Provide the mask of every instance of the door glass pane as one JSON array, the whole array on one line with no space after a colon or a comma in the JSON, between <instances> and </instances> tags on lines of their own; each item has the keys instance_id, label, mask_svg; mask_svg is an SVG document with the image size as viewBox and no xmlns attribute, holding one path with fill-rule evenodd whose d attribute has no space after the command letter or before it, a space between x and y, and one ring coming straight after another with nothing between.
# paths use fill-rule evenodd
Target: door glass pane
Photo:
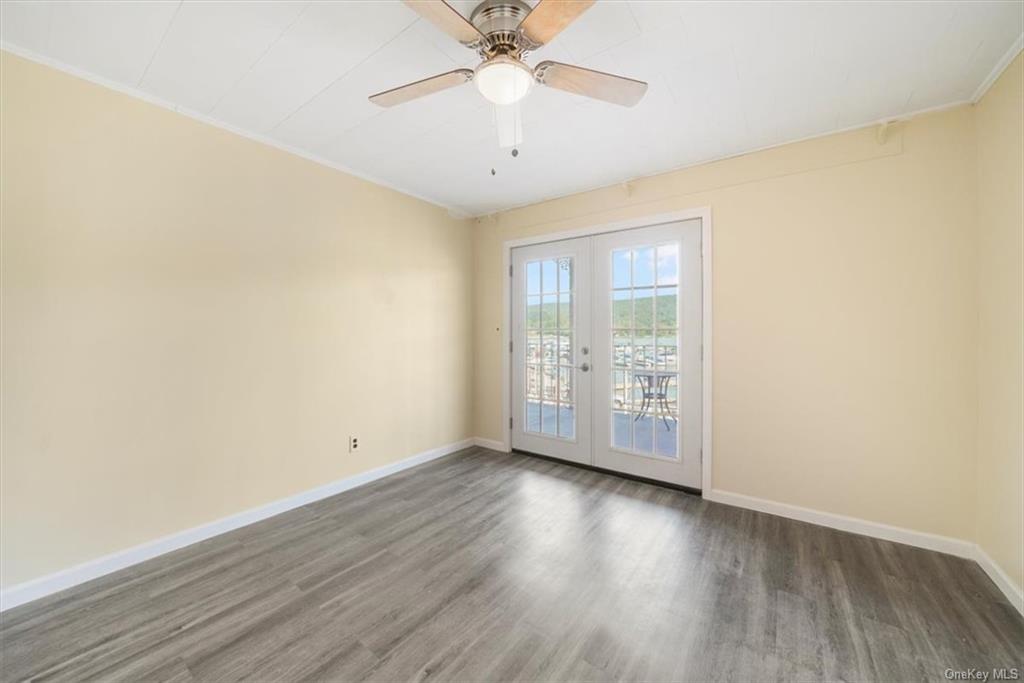
<instances>
[{"instance_id":1,"label":"door glass pane","mask_svg":"<svg viewBox=\"0 0 1024 683\"><path fill-rule=\"evenodd\" d=\"M630 399L632 390L628 372L619 370L611 372L611 393L612 407L615 409L628 409L630 405Z\"/></svg>"},{"instance_id":2,"label":"door glass pane","mask_svg":"<svg viewBox=\"0 0 1024 683\"><path fill-rule=\"evenodd\" d=\"M679 378L676 373L665 373L660 376L662 384L658 390L660 399L657 408L658 414L673 417L678 417L678 384Z\"/></svg>"},{"instance_id":3,"label":"door glass pane","mask_svg":"<svg viewBox=\"0 0 1024 683\"><path fill-rule=\"evenodd\" d=\"M657 285L673 285L678 284L678 258L679 248L677 243L665 245L659 245L657 248Z\"/></svg>"},{"instance_id":4,"label":"door glass pane","mask_svg":"<svg viewBox=\"0 0 1024 683\"><path fill-rule=\"evenodd\" d=\"M613 289L627 288L631 287L631 251L627 249L625 250L616 250L612 252L612 273Z\"/></svg>"},{"instance_id":5,"label":"door glass pane","mask_svg":"<svg viewBox=\"0 0 1024 683\"><path fill-rule=\"evenodd\" d=\"M646 373L642 373L630 372L630 408L637 410L642 410L644 403L644 388L646 385Z\"/></svg>"},{"instance_id":6,"label":"door glass pane","mask_svg":"<svg viewBox=\"0 0 1024 683\"><path fill-rule=\"evenodd\" d=\"M655 366L655 356L653 330L649 329L638 329L633 332L634 336L633 341L633 367L638 370L643 369L653 369Z\"/></svg>"},{"instance_id":7,"label":"door glass pane","mask_svg":"<svg viewBox=\"0 0 1024 683\"><path fill-rule=\"evenodd\" d=\"M647 454L653 453L653 417L649 412L635 413L633 417L634 425L634 442L633 447L636 451Z\"/></svg>"},{"instance_id":8,"label":"door glass pane","mask_svg":"<svg viewBox=\"0 0 1024 683\"><path fill-rule=\"evenodd\" d=\"M678 414L678 375L674 373L659 374L654 405L655 418L653 427L655 434L655 450L657 455L675 458L677 453L679 419Z\"/></svg>"},{"instance_id":9,"label":"door glass pane","mask_svg":"<svg viewBox=\"0 0 1024 683\"><path fill-rule=\"evenodd\" d=\"M557 364L558 342L558 337L557 332L546 332L541 338L541 363L550 364Z\"/></svg>"},{"instance_id":10,"label":"door glass pane","mask_svg":"<svg viewBox=\"0 0 1024 683\"><path fill-rule=\"evenodd\" d=\"M526 334L526 362L529 364L541 363L541 336L539 332L534 330L528 330Z\"/></svg>"},{"instance_id":11,"label":"door glass pane","mask_svg":"<svg viewBox=\"0 0 1024 683\"><path fill-rule=\"evenodd\" d=\"M540 296L527 296L526 325L527 329L539 329L541 317L541 300Z\"/></svg>"},{"instance_id":12,"label":"door glass pane","mask_svg":"<svg viewBox=\"0 0 1024 683\"><path fill-rule=\"evenodd\" d=\"M657 291L656 307L657 311L657 327L660 329L673 329L677 327L677 321L678 317L677 310L677 287L659 287Z\"/></svg>"},{"instance_id":13,"label":"door glass pane","mask_svg":"<svg viewBox=\"0 0 1024 683\"><path fill-rule=\"evenodd\" d=\"M526 265L527 295L539 295L541 292L540 273L541 275L540 262L531 262Z\"/></svg>"},{"instance_id":14,"label":"door glass pane","mask_svg":"<svg viewBox=\"0 0 1024 683\"><path fill-rule=\"evenodd\" d=\"M542 433L549 435L557 435L557 409L558 407L556 402L549 402L545 401L542 405Z\"/></svg>"},{"instance_id":15,"label":"door glass pane","mask_svg":"<svg viewBox=\"0 0 1024 683\"><path fill-rule=\"evenodd\" d=\"M570 331L559 332L559 342L558 361L560 365L567 365L571 366L573 364L572 341L572 336Z\"/></svg>"},{"instance_id":16,"label":"door glass pane","mask_svg":"<svg viewBox=\"0 0 1024 683\"><path fill-rule=\"evenodd\" d=\"M608 398L611 417L611 447L641 455L677 459L679 454L678 424L679 414L678 396L679 306L678 275L679 243L672 243L646 245L612 252L612 285L608 301L612 306L611 329L604 332L611 335L611 390Z\"/></svg>"},{"instance_id":17,"label":"door glass pane","mask_svg":"<svg viewBox=\"0 0 1024 683\"><path fill-rule=\"evenodd\" d=\"M528 365L526 368L527 375L526 394L527 399L535 403L539 401L541 392L540 386L541 382L540 368L535 365Z\"/></svg>"},{"instance_id":18,"label":"door glass pane","mask_svg":"<svg viewBox=\"0 0 1024 683\"><path fill-rule=\"evenodd\" d=\"M533 432L541 432L540 415L540 404L539 400L528 400L526 408L526 431Z\"/></svg>"},{"instance_id":19,"label":"door glass pane","mask_svg":"<svg viewBox=\"0 0 1024 683\"><path fill-rule=\"evenodd\" d=\"M572 294L568 292L563 292L558 295L558 328L562 330L571 330L573 326L572 321Z\"/></svg>"},{"instance_id":20,"label":"door glass pane","mask_svg":"<svg viewBox=\"0 0 1024 683\"><path fill-rule=\"evenodd\" d=\"M542 276L541 281L543 293L556 293L558 290L558 268L556 260L546 260L542 262Z\"/></svg>"},{"instance_id":21,"label":"door glass pane","mask_svg":"<svg viewBox=\"0 0 1024 683\"><path fill-rule=\"evenodd\" d=\"M558 276L559 280L558 289L559 292L571 292L573 289L573 272L571 259L564 257L558 260Z\"/></svg>"},{"instance_id":22,"label":"door glass pane","mask_svg":"<svg viewBox=\"0 0 1024 683\"><path fill-rule=\"evenodd\" d=\"M639 287L647 287L655 285L655 247L642 247L633 250L633 278L632 285L634 288Z\"/></svg>"},{"instance_id":23,"label":"door glass pane","mask_svg":"<svg viewBox=\"0 0 1024 683\"><path fill-rule=\"evenodd\" d=\"M658 329L657 348L656 370L674 372L678 370L678 359L677 330Z\"/></svg>"},{"instance_id":24,"label":"door glass pane","mask_svg":"<svg viewBox=\"0 0 1024 683\"><path fill-rule=\"evenodd\" d=\"M612 335L613 352L612 363L613 367L617 367L628 368L632 361L632 333L630 329L624 330L613 330Z\"/></svg>"},{"instance_id":25,"label":"door glass pane","mask_svg":"<svg viewBox=\"0 0 1024 683\"><path fill-rule=\"evenodd\" d=\"M558 326L558 318L557 314L558 304L558 295L557 294L546 294L542 297L541 320L541 327L546 330L555 330Z\"/></svg>"},{"instance_id":26,"label":"door glass pane","mask_svg":"<svg viewBox=\"0 0 1024 683\"><path fill-rule=\"evenodd\" d=\"M574 403L573 388L573 368L569 367L559 367L559 377L558 400L561 405L571 405Z\"/></svg>"},{"instance_id":27,"label":"door glass pane","mask_svg":"<svg viewBox=\"0 0 1024 683\"><path fill-rule=\"evenodd\" d=\"M575 318L574 262L571 256L530 262L526 263L526 379L526 431L558 438L574 439L576 435L574 348Z\"/></svg>"},{"instance_id":28,"label":"door glass pane","mask_svg":"<svg viewBox=\"0 0 1024 683\"><path fill-rule=\"evenodd\" d=\"M632 308L631 293L628 289L623 291L614 291L612 295L612 324L613 328L630 328L632 325Z\"/></svg>"},{"instance_id":29,"label":"door glass pane","mask_svg":"<svg viewBox=\"0 0 1024 683\"><path fill-rule=\"evenodd\" d=\"M575 421L574 406L570 405L560 405L558 429L559 436L569 439L575 438Z\"/></svg>"},{"instance_id":30,"label":"door glass pane","mask_svg":"<svg viewBox=\"0 0 1024 683\"><path fill-rule=\"evenodd\" d=\"M542 380L541 384L542 390L542 398L546 401L557 402L557 367L552 365L545 365L541 368Z\"/></svg>"},{"instance_id":31,"label":"door glass pane","mask_svg":"<svg viewBox=\"0 0 1024 683\"><path fill-rule=\"evenodd\" d=\"M631 449L631 432L632 420L630 412L616 411L612 411L612 446L616 448L627 450Z\"/></svg>"},{"instance_id":32,"label":"door glass pane","mask_svg":"<svg viewBox=\"0 0 1024 683\"><path fill-rule=\"evenodd\" d=\"M633 328L652 328L654 325L654 316L653 312L654 302L654 288L633 289L633 309L634 315Z\"/></svg>"},{"instance_id":33,"label":"door glass pane","mask_svg":"<svg viewBox=\"0 0 1024 683\"><path fill-rule=\"evenodd\" d=\"M673 458L677 458L677 446L678 440L676 432L677 422L670 419L667 424L663 424L664 420L659 419L655 427L656 437L656 455Z\"/></svg>"}]
</instances>

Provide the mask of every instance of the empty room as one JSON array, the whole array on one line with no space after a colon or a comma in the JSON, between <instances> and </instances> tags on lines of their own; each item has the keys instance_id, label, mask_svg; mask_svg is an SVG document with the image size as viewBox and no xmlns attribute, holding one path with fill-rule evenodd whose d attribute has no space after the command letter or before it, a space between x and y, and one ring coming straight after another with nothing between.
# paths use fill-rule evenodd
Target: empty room
<instances>
[{"instance_id":1,"label":"empty room","mask_svg":"<svg viewBox=\"0 0 1024 683\"><path fill-rule=\"evenodd\" d=\"M0 0L0 681L424 681L858 681L1019 681L1024 666L1024 1L354 0Z\"/></svg>"}]
</instances>

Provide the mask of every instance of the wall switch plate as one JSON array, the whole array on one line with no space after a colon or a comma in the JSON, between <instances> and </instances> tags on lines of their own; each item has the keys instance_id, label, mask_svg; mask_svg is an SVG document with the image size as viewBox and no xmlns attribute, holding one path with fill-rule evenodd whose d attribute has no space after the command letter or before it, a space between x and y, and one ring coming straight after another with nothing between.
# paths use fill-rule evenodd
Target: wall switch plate
<instances>
[{"instance_id":1,"label":"wall switch plate","mask_svg":"<svg viewBox=\"0 0 1024 683\"><path fill-rule=\"evenodd\" d=\"M359 443L359 438L355 436L349 436L349 452L354 452L358 451L360 446Z\"/></svg>"}]
</instances>

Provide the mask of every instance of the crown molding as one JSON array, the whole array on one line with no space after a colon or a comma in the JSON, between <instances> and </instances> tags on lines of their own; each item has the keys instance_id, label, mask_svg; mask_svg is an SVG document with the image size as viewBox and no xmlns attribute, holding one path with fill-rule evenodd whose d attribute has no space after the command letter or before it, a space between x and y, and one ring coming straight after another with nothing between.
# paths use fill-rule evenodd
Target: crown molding
<instances>
[{"instance_id":1,"label":"crown molding","mask_svg":"<svg viewBox=\"0 0 1024 683\"><path fill-rule=\"evenodd\" d=\"M1021 33L1007 51L997 63L975 91L971 98L971 101L974 105L980 101L1017 55L1024 47L1024 33Z\"/></svg>"}]
</instances>

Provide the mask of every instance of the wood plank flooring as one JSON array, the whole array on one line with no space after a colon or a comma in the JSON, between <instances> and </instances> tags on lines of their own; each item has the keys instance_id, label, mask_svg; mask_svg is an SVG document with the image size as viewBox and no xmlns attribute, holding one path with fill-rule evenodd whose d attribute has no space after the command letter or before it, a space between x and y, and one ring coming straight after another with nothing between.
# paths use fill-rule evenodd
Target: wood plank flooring
<instances>
[{"instance_id":1,"label":"wood plank flooring","mask_svg":"<svg viewBox=\"0 0 1024 683\"><path fill-rule=\"evenodd\" d=\"M970 561L704 501L696 496L522 455L471 449L167 555L0 615L0 676L3 680L258 681L550 680L597 681L943 680L946 669L1024 667L1024 622L977 565Z\"/></svg>"}]
</instances>

